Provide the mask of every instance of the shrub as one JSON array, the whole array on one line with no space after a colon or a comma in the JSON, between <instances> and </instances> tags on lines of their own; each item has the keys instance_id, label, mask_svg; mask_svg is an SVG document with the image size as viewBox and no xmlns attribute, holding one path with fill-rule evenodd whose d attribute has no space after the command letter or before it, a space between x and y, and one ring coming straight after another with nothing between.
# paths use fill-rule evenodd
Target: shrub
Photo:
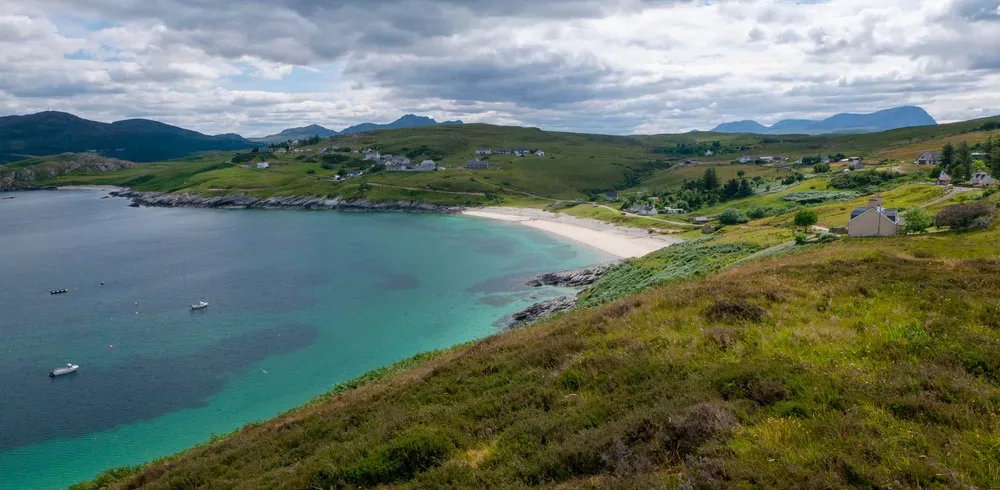
<instances>
[{"instance_id":1,"label":"shrub","mask_svg":"<svg viewBox=\"0 0 1000 490\"><path fill-rule=\"evenodd\" d=\"M813 172L817 174L828 173L831 168L829 163L820 163L813 166Z\"/></svg>"},{"instance_id":2,"label":"shrub","mask_svg":"<svg viewBox=\"0 0 1000 490\"><path fill-rule=\"evenodd\" d=\"M813 209L802 209L795 214L794 221L794 225L806 228L813 226L818 222L818 215Z\"/></svg>"},{"instance_id":3,"label":"shrub","mask_svg":"<svg viewBox=\"0 0 1000 490\"><path fill-rule=\"evenodd\" d=\"M306 172L306 173L312 175L310 174L314 174L317 172L313 169L308 169Z\"/></svg>"},{"instance_id":4,"label":"shrub","mask_svg":"<svg viewBox=\"0 0 1000 490\"><path fill-rule=\"evenodd\" d=\"M333 154L330 153L322 155L321 159L323 162L332 164L341 163L348 161L349 157L339 154Z\"/></svg>"},{"instance_id":5,"label":"shrub","mask_svg":"<svg viewBox=\"0 0 1000 490\"><path fill-rule=\"evenodd\" d=\"M741 299L722 299L715 302L703 312L704 316L708 319L715 322L730 321L741 321L758 322L764 319L767 315L767 311L762 307L752 302Z\"/></svg>"},{"instance_id":6,"label":"shrub","mask_svg":"<svg viewBox=\"0 0 1000 490\"><path fill-rule=\"evenodd\" d=\"M939 212L935 217L934 221L937 227L948 227L954 229L963 229L975 227L987 227L996 215L996 211L987 204L980 202L975 203L959 204L946 207Z\"/></svg>"},{"instance_id":7,"label":"shrub","mask_svg":"<svg viewBox=\"0 0 1000 490\"><path fill-rule=\"evenodd\" d=\"M322 169L331 170L335 168L335 166L333 163L325 162L321 164Z\"/></svg>"},{"instance_id":8,"label":"shrub","mask_svg":"<svg viewBox=\"0 0 1000 490\"><path fill-rule=\"evenodd\" d=\"M798 233L794 236L796 245L803 245L807 243L807 236L803 233Z\"/></svg>"},{"instance_id":9,"label":"shrub","mask_svg":"<svg viewBox=\"0 0 1000 490\"><path fill-rule=\"evenodd\" d=\"M740 224L748 222L747 217L739 210L732 208L728 208L721 213L719 217L720 223L727 225Z\"/></svg>"},{"instance_id":10,"label":"shrub","mask_svg":"<svg viewBox=\"0 0 1000 490\"><path fill-rule=\"evenodd\" d=\"M321 471L318 477L322 486L341 486L341 482L354 485L372 486L410 479L416 474L442 464L455 449L453 442L439 431L420 427L406 431L397 437L385 448L367 456L350 465L330 471Z\"/></svg>"},{"instance_id":11,"label":"shrub","mask_svg":"<svg viewBox=\"0 0 1000 490\"><path fill-rule=\"evenodd\" d=\"M916 207L909 210L904 214L905 224L904 228L906 233L924 233L932 224L932 218L928 212L922 208Z\"/></svg>"},{"instance_id":12,"label":"shrub","mask_svg":"<svg viewBox=\"0 0 1000 490\"><path fill-rule=\"evenodd\" d=\"M684 414L671 424L674 434L674 440L671 447L681 455L692 454L705 443L728 435L736 427L736 419L726 404L719 402L705 402L690 407Z\"/></svg>"}]
</instances>

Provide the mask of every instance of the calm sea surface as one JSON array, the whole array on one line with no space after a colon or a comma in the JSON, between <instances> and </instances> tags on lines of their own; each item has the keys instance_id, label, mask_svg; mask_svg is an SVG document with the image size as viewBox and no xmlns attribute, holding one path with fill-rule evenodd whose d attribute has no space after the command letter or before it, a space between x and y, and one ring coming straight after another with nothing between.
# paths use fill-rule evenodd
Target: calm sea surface
<instances>
[{"instance_id":1,"label":"calm sea surface","mask_svg":"<svg viewBox=\"0 0 1000 490\"><path fill-rule=\"evenodd\" d=\"M345 380L420 352L446 347L495 333L499 319L536 301L566 293L555 288L528 290L522 283L537 273L610 261L610 255L518 225L456 216L288 211L256 211L129 208L123 200L101 199L103 191L0 193L0 218L0 489L61 488L112 467L139 463L176 452L251 422L266 419L305 402ZM46 373L69 362L81 365L79 372L50 380ZM211 307L192 312L189 305L204 299ZM68 288L68 294L50 295L50 290Z\"/></svg>"}]
</instances>

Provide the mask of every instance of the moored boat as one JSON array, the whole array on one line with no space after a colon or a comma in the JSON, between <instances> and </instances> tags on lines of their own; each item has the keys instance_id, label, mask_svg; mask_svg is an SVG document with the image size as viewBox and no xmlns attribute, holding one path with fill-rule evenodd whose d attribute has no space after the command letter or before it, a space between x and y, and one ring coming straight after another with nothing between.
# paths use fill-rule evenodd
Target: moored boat
<instances>
[{"instance_id":1,"label":"moored boat","mask_svg":"<svg viewBox=\"0 0 1000 490\"><path fill-rule=\"evenodd\" d=\"M65 367L58 368L53 370L49 372L49 377L54 377L62 375L69 374L75 372L79 369L78 365L68 363Z\"/></svg>"},{"instance_id":2,"label":"moored boat","mask_svg":"<svg viewBox=\"0 0 1000 490\"><path fill-rule=\"evenodd\" d=\"M208 307L210 305L206 302L202 301L196 304L192 304L191 307L192 310L201 309Z\"/></svg>"}]
</instances>

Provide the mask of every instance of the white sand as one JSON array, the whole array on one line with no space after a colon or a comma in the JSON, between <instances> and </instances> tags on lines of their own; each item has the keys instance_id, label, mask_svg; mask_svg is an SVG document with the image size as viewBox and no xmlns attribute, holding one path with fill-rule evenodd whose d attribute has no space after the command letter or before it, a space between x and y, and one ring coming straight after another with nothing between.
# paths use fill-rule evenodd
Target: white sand
<instances>
[{"instance_id":1,"label":"white sand","mask_svg":"<svg viewBox=\"0 0 1000 490\"><path fill-rule=\"evenodd\" d=\"M580 242L621 258L641 257L649 253L682 241L675 238L650 235L644 230L616 226L598 220L577 218L573 216L534 209L494 207L463 211L463 215L513 222L548 232Z\"/></svg>"}]
</instances>

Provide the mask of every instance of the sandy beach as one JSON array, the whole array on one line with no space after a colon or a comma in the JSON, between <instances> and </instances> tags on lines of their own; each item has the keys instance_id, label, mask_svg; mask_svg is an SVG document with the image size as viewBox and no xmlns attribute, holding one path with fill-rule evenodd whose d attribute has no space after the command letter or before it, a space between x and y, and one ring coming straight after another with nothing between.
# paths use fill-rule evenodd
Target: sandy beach
<instances>
[{"instance_id":1,"label":"sandy beach","mask_svg":"<svg viewBox=\"0 0 1000 490\"><path fill-rule=\"evenodd\" d=\"M462 211L462 215L513 222L562 236L585 244L621 258L640 257L657 250L684 241L676 238L649 235L648 231L612 225L604 222L534 209L520 208L490 207Z\"/></svg>"}]
</instances>

